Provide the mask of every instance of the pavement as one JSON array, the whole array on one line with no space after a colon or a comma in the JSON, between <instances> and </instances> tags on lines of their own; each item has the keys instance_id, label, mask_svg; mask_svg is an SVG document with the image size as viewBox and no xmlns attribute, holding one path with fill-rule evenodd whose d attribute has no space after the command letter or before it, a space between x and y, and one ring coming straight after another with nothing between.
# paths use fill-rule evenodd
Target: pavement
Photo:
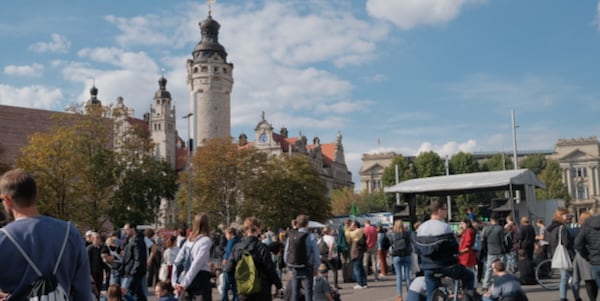
<instances>
[{"instance_id":1,"label":"pavement","mask_svg":"<svg viewBox=\"0 0 600 301\"><path fill-rule=\"evenodd\" d=\"M368 287L365 289L355 290L353 288L356 283L339 283L342 288L339 292L341 296L341 301L394 301L396 296L395 275L388 275L383 279L376 282L371 274L368 278ZM559 301L559 294L558 290L550 291L545 289L538 285L522 286L530 301ZM582 300L586 301L590 301L587 296L583 284L580 291ZM154 295L152 288L149 288L149 300L154 301L158 300ZM222 300L215 288L213 291L213 300L216 301ZM569 292L568 297L573 300L571 292ZM339 276L340 282L342 278L341 271ZM330 281L333 279L331 273L329 276ZM283 299L274 299L274 301L279 300ZM286 276L283 280L287 280Z\"/></svg>"}]
</instances>

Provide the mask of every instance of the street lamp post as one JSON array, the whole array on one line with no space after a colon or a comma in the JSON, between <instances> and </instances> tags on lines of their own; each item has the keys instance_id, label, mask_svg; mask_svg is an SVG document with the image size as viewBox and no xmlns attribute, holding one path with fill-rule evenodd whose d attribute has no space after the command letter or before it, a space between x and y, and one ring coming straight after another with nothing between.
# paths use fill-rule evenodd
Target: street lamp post
<instances>
[{"instance_id":1,"label":"street lamp post","mask_svg":"<svg viewBox=\"0 0 600 301\"><path fill-rule=\"evenodd\" d=\"M187 119L188 123L188 132L187 155L187 161L186 165L187 175L187 227L191 227L191 173L190 169L191 165L190 158L191 160L192 145L192 141L190 133L190 117L193 116L193 113L189 113L181 118Z\"/></svg>"}]
</instances>

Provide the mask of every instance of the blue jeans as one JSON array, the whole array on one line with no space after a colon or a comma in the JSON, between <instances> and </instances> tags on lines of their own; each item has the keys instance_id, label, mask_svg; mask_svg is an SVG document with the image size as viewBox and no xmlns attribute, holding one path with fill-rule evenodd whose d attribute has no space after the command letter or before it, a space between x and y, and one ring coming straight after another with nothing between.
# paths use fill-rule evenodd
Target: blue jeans
<instances>
[{"instance_id":1,"label":"blue jeans","mask_svg":"<svg viewBox=\"0 0 600 301\"><path fill-rule=\"evenodd\" d=\"M291 300L298 300L297 296L300 289L300 282L302 282L302 286L304 289L304 296L305 301L312 301L313 295L313 273L312 268L291 268L292 274L291 288L292 290L291 296ZM362 264L361 267L362 270Z\"/></svg>"},{"instance_id":2,"label":"blue jeans","mask_svg":"<svg viewBox=\"0 0 600 301\"><path fill-rule=\"evenodd\" d=\"M462 281L462 285L465 290L473 290L473 279L475 276L474 274L463 266L458 264L456 264L451 266L433 270L424 270L425 281L427 290L427 301L432 301L433 293L435 289L441 285L441 279L433 275L438 273L444 276L450 277L454 279L459 279Z\"/></svg>"},{"instance_id":3,"label":"blue jeans","mask_svg":"<svg viewBox=\"0 0 600 301\"><path fill-rule=\"evenodd\" d=\"M560 269L561 278L560 279L559 293L560 299L566 299L567 297L568 283L570 277L572 277L572 271L571 271L564 269ZM578 282L575 286L575 283L573 283L573 289L572 287L573 296L576 300L580 298L579 293L579 284Z\"/></svg>"},{"instance_id":4,"label":"blue jeans","mask_svg":"<svg viewBox=\"0 0 600 301\"><path fill-rule=\"evenodd\" d=\"M363 258L363 254L361 253L358 257L352 260L353 272L354 279L357 283L358 285L365 286L367 285L367 277L364 269L362 264Z\"/></svg>"},{"instance_id":5,"label":"blue jeans","mask_svg":"<svg viewBox=\"0 0 600 301\"><path fill-rule=\"evenodd\" d=\"M232 297L232 301L238 301L239 299L237 292L237 289L234 277L230 277L229 273L225 272L221 272L223 273L223 291L221 296L221 301L229 301L228 294L229 291L231 290L233 294Z\"/></svg>"},{"instance_id":6,"label":"blue jeans","mask_svg":"<svg viewBox=\"0 0 600 301\"><path fill-rule=\"evenodd\" d=\"M141 276L131 276L123 277L122 282L122 287L126 289L127 293L132 296L138 301L147 301L147 298L145 294L146 288L143 287L143 278L147 278L145 274Z\"/></svg>"},{"instance_id":7,"label":"blue jeans","mask_svg":"<svg viewBox=\"0 0 600 301\"><path fill-rule=\"evenodd\" d=\"M396 276L396 281L397 295L402 297L402 282L404 277L406 284L407 292L410 285L411 261L411 256L404 256L402 257L398 256L393 256L393 265L395 270Z\"/></svg>"},{"instance_id":8,"label":"blue jeans","mask_svg":"<svg viewBox=\"0 0 600 301\"><path fill-rule=\"evenodd\" d=\"M109 285L111 285L116 284L121 285L121 276L118 270L112 269L111 270L110 274L110 278Z\"/></svg>"}]
</instances>

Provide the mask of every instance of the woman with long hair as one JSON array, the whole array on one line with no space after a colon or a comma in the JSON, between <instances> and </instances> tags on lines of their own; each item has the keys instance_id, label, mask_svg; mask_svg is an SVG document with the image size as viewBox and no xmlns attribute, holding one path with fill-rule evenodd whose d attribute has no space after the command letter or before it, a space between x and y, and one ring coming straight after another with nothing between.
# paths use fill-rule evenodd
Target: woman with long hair
<instances>
[{"instance_id":1,"label":"woman with long hair","mask_svg":"<svg viewBox=\"0 0 600 301\"><path fill-rule=\"evenodd\" d=\"M212 244L212 240L210 236L209 218L206 213L200 213L194 216L192 224L192 230L189 234L187 240L178 254L174 263L176 265L182 265L187 260L186 255L191 258L189 267L182 279L174 279L176 284L174 286L179 296L184 295L184 300L193 300L212 301L212 292L210 279L212 275L210 265L210 251Z\"/></svg>"},{"instance_id":2,"label":"woman with long hair","mask_svg":"<svg viewBox=\"0 0 600 301\"><path fill-rule=\"evenodd\" d=\"M552 223L548 226L547 230L549 245L550 259L552 257L558 245L561 244L566 248L570 257L574 258L574 239L571 237L567 228L567 223L570 218L568 210L565 208L557 208L552 219ZM563 301L567 300L568 279L572 276L572 271L567 269L561 268L560 271L561 276L559 288L559 292L560 300ZM573 295L576 301L580 300L578 284L573 283Z\"/></svg>"},{"instance_id":3,"label":"woman with long hair","mask_svg":"<svg viewBox=\"0 0 600 301\"><path fill-rule=\"evenodd\" d=\"M596 300L598 293L598 287L594 276L593 275L591 264L584 258L584 256L577 251L575 256L573 260L573 283L579 283L580 280L584 280L585 285L587 293L589 300ZM575 228L574 238L578 235L582 226L584 225L586 220L592 216L591 211L585 211L580 214L578 225L579 223L580 227Z\"/></svg>"},{"instance_id":4,"label":"woman with long hair","mask_svg":"<svg viewBox=\"0 0 600 301\"><path fill-rule=\"evenodd\" d=\"M411 258L412 248L410 235L406 229L402 220L396 220L393 225L391 238L392 250L392 258L396 276L396 282L397 294L396 300L402 301L402 285L403 277L406 284L406 289L410 288L411 262Z\"/></svg>"},{"instance_id":5,"label":"woman with long hair","mask_svg":"<svg viewBox=\"0 0 600 301\"><path fill-rule=\"evenodd\" d=\"M460 223L460 225L462 232L460 239L459 249L458 262L476 275L477 273L475 268L477 264L477 254L473 247L475 243L476 236L477 230L473 226L471 220L468 218L464 218ZM477 277L474 277L474 287L477 287Z\"/></svg>"}]
</instances>

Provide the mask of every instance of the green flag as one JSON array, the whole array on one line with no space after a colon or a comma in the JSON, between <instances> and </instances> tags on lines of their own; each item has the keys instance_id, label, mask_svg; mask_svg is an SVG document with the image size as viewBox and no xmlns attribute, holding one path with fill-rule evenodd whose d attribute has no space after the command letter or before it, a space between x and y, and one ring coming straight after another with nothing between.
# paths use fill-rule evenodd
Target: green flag
<instances>
[{"instance_id":1,"label":"green flag","mask_svg":"<svg viewBox=\"0 0 600 301\"><path fill-rule=\"evenodd\" d=\"M355 202L352 202L352 203L350 211L350 216L352 217L356 217L358 214L358 210Z\"/></svg>"}]
</instances>

